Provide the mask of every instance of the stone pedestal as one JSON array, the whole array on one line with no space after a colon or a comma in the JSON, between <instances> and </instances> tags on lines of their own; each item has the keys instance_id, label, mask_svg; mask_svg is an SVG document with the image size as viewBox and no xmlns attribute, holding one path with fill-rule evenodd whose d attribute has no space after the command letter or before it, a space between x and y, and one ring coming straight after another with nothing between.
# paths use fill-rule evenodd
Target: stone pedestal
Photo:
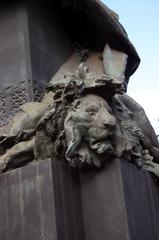
<instances>
[{"instance_id":1,"label":"stone pedestal","mask_svg":"<svg viewBox=\"0 0 159 240\"><path fill-rule=\"evenodd\" d=\"M120 169L120 164L118 160L117 160L107 165L104 169L98 171L94 171L87 174L81 174L81 193L83 212L84 225L85 227L86 240L106 240L129 240L128 231L128 227L126 209L124 197L123 187L121 174Z\"/></svg>"},{"instance_id":2,"label":"stone pedestal","mask_svg":"<svg viewBox=\"0 0 159 240\"><path fill-rule=\"evenodd\" d=\"M56 161L51 161L50 159L31 164L25 167L5 173L0 176L0 239L7 240L13 239L20 240L100 240L157 240L159 235L158 230L159 217L158 210L159 189L158 182L147 173L138 169L133 165L125 161L115 161L107 165L104 169L80 174L63 163Z\"/></svg>"},{"instance_id":3,"label":"stone pedestal","mask_svg":"<svg viewBox=\"0 0 159 240\"><path fill-rule=\"evenodd\" d=\"M138 169L135 165L123 160L121 163L121 170L124 194L127 217L129 229L129 240L159 240L159 209L158 205L159 199L159 184L158 179L146 171Z\"/></svg>"},{"instance_id":4,"label":"stone pedestal","mask_svg":"<svg viewBox=\"0 0 159 240\"><path fill-rule=\"evenodd\" d=\"M24 239L32 239L36 240L43 239L54 239L53 236L56 238L57 233L56 230L56 219L54 201L54 197L52 185L52 175L51 166L50 162L45 161L35 165L29 166L9 172L0 176L0 239L8 240L11 239L21 240Z\"/></svg>"},{"instance_id":5,"label":"stone pedestal","mask_svg":"<svg viewBox=\"0 0 159 240\"><path fill-rule=\"evenodd\" d=\"M5 174L0 175L0 239L7 240L13 239L16 240L66 240L84 240L84 234L82 220L82 214L80 196L80 187L78 174L76 174L67 167L62 165L58 162L51 163L51 160L46 160L15 170L11 171Z\"/></svg>"}]
</instances>

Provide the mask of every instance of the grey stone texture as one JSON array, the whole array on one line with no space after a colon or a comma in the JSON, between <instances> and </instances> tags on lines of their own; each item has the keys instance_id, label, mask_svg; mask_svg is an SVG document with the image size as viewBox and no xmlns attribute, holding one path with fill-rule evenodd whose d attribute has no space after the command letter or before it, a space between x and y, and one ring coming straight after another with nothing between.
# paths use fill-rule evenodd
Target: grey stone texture
<instances>
[{"instance_id":1,"label":"grey stone texture","mask_svg":"<svg viewBox=\"0 0 159 240\"><path fill-rule=\"evenodd\" d=\"M46 85L54 74L70 55L71 49L71 45L78 42L82 47L97 50L103 49L106 41L111 42L111 46L116 48L121 51L125 50L128 55L128 63L126 71L126 82L139 65L140 60L135 49L129 40L124 29L117 19L117 15L97 1L92 0L79 2L73 0L67 1L63 0L54 2L50 1L26 0L28 1L16 0L13 2L8 0L1 4L0 13L0 33L1 37L0 42L0 111L1 115L0 122L0 127L8 124L8 118L13 116L19 110L19 106L26 102L34 100L39 101Z\"/></svg>"},{"instance_id":2,"label":"grey stone texture","mask_svg":"<svg viewBox=\"0 0 159 240\"><path fill-rule=\"evenodd\" d=\"M36 2L38 1L31 1L27 4L28 16L28 22L30 42L31 62L32 75L32 79L41 83L45 85L50 81L52 77L64 62L71 52L71 43L68 34L64 30L63 26L60 19L61 17L60 11L56 8L48 8Z\"/></svg>"},{"instance_id":3,"label":"grey stone texture","mask_svg":"<svg viewBox=\"0 0 159 240\"><path fill-rule=\"evenodd\" d=\"M129 240L128 231L128 227L126 211L124 198L122 181L120 169L120 164L118 160L115 161L106 165L106 167L101 170L83 174L81 174L81 193L84 223L86 240L98 240L96 239L105 240L105 239L112 240Z\"/></svg>"},{"instance_id":4,"label":"grey stone texture","mask_svg":"<svg viewBox=\"0 0 159 240\"><path fill-rule=\"evenodd\" d=\"M49 160L45 160L7 173L0 176L0 202L1 206L0 211L0 239L7 240L13 239L18 240L57 240L55 239L64 240L84 240L84 234L81 215L80 188L78 174L72 171L66 166L61 165L60 162L52 162Z\"/></svg>"},{"instance_id":5,"label":"grey stone texture","mask_svg":"<svg viewBox=\"0 0 159 240\"><path fill-rule=\"evenodd\" d=\"M47 159L0 175L0 239L5 240L13 239L18 240L108 240L157 240L159 235L158 230L158 202L159 194L157 181L147 173L139 171L135 166L123 160L109 163L102 170L90 171L80 174L62 162ZM73 12L72 8L67 11L60 12L60 8L55 10L54 6L50 7L43 0L43 8L40 1L17 1L2 4L0 10L0 112L1 116L0 127L8 122L8 118L14 115L22 104L31 100L39 100L46 84L69 56L71 43L79 39L82 43L86 41L85 32L89 35L86 45L95 44L90 41L99 35L97 45L105 45L106 35L112 42L112 47L119 43L119 51L126 47L129 57L128 61L127 80L139 65L139 59L133 47L127 39L126 33L120 25L122 32L115 31L116 35L111 36L111 29L115 24L114 19L108 28L105 28L109 21L101 7L97 8L97 1L83 1L87 11L85 17L81 14L81 10ZM83 30L81 27L90 14L93 20ZM60 18L62 13L68 24L67 32ZM72 15L77 25L75 30L73 26ZM61 1L67 6L72 1ZM87 30L91 27L90 35ZM102 26L98 32L98 25ZM95 27L97 31L91 31Z\"/></svg>"},{"instance_id":6,"label":"grey stone texture","mask_svg":"<svg viewBox=\"0 0 159 240\"><path fill-rule=\"evenodd\" d=\"M0 194L0 206L1 204L0 213L0 239L6 240L13 239L17 240L28 239L36 240L43 239L56 239L57 234L56 229L56 220L54 200L54 195L52 185L53 184L51 166L50 162L45 161L38 164L32 165L13 171L8 174L4 174L0 176L0 183L1 187Z\"/></svg>"},{"instance_id":7,"label":"grey stone texture","mask_svg":"<svg viewBox=\"0 0 159 240\"><path fill-rule=\"evenodd\" d=\"M0 175L0 239L7 240L13 239L18 240L66 240L115 240L158 240L158 224L159 220L158 207L158 182L147 172L139 170L132 164L124 160L116 160L112 163L108 163L105 168L95 171L84 172L79 175L78 171L59 161L46 159L12 171Z\"/></svg>"},{"instance_id":8,"label":"grey stone texture","mask_svg":"<svg viewBox=\"0 0 159 240\"><path fill-rule=\"evenodd\" d=\"M9 87L16 85L22 81L26 81L30 78L29 73L27 67L28 62L26 58L27 58L28 47L27 46L28 43L27 38L27 27L26 10L22 4L16 3L12 4L12 3L1 4L0 13L0 36L1 34L0 43L0 80L1 78L0 85L0 90Z\"/></svg>"},{"instance_id":9,"label":"grey stone texture","mask_svg":"<svg viewBox=\"0 0 159 240\"><path fill-rule=\"evenodd\" d=\"M0 111L1 115L0 122L0 127L8 123L9 119L19 110L19 106L29 101L39 101L42 96L46 85L69 55L71 50L70 45L70 41L60 22L60 14L54 9L49 9L48 7L44 7L36 1L14 1L14 3L9 2L1 5L0 12L0 56Z\"/></svg>"},{"instance_id":10,"label":"grey stone texture","mask_svg":"<svg viewBox=\"0 0 159 240\"><path fill-rule=\"evenodd\" d=\"M24 9L23 5L15 2L16 3L11 3L1 4L0 13L0 57L0 105L1 105L0 109L1 117L0 122L0 126L6 124L9 116L11 116L18 110L19 106L26 102L30 99L32 99L32 95L28 88L33 84L29 81L30 79L29 63L27 33L26 9Z\"/></svg>"},{"instance_id":11,"label":"grey stone texture","mask_svg":"<svg viewBox=\"0 0 159 240\"><path fill-rule=\"evenodd\" d=\"M137 168L132 164L122 159L121 164L121 171L124 190L125 203L126 207L128 223L129 227L129 240L158 240L159 236L159 227L158 229L159 221L159 210L158 206L159 192L159 184L158 179L146 171Z\"/></svg>"}]
</instances>

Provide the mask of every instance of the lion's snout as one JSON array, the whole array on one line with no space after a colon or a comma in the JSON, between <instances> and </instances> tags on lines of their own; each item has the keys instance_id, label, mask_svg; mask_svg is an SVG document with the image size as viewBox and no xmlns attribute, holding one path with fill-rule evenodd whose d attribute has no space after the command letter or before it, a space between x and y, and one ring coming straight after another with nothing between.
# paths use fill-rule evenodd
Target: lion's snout
<instances>
[{"instance_id":1,"label":"lion's snout","mask_svg":"<svg viewBox=\"0 0 159 240\"><path fill-rule=\"evenodd\" d=\"M114 131L112 130L115 130L116 126L117 125L112 122L106 122L108 121L104 122L103 123L104 128Z\"/></svg>"},{"instance_id":2,"label":"lion's snout","mask_svg":"<svg viewBox=\"0 0 159 240\"><path fill-rule=\"evenodd\" d=\"M99 115L99 120L101 127L103 127L105 129L110 130L108 131L113 132L116 128L116 121L113 115L109 115L108 112L107 113Z\"/></svg>"}]
</instances>

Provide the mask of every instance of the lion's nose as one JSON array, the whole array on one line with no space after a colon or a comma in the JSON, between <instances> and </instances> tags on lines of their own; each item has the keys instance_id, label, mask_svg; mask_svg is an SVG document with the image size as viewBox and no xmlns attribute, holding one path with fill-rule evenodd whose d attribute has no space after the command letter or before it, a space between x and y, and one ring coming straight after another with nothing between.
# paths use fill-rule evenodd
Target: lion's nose
<instances>
[{"instance_id":1,"label":"lion's nose","mask_svg":"<svg viewBox=\"0 0 159 240\"><path fill-rule=\"evenodd\" d=\"M104 122L103 124L106 129L113 130L115 129L115 124L113 123Z\"/></svg>"}]
</instances>

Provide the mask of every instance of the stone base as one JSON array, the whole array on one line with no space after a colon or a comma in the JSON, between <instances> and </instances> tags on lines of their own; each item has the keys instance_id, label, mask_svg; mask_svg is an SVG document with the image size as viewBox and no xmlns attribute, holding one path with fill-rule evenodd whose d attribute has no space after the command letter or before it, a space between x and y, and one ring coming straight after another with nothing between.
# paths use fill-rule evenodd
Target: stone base
<instances>
[{"instance_id":1,"label":"stone base","mask_svg":"<svg viewBox=\"0 0 159 240\"><path fill-rule=\"evenodd\" d=\"M124 199L122 181L120 170L120 165L118 160L108 164L104 169L97 171L92 172L88 174L81 174L81 190L83 213L85 230L86 236L86 240L128 240L128 227L127 220L125 203Z\"/></svg>"},{"instance_id":2,"label":"stone base","mask_svg":"<svg viewBox=\"0 0 159 240\"><path fill-rule=\"evenodd\" d=\"M19 240L63 240L67 239L71 240L83 240L84 238L82 223L80 201L80 187L78 175L77 175L67 167L62 165L58 162L52 162L49 160L45 160L19 169L8 172L4 174L0 175L0 239L7 240L12 240L10 239Z\"/></svg>"},{"instance_id":3,"label":"stone base","mask_svg":"<svg viewBox=\"0 0 159 240\"><path fill-rule=\"evenodd\" d=\"M121 169L122 179L124 190L124 196L128 222L130 240L159 240L159 182L157 178L148 172L143 170L138 169L135 165L123 160L121 163Z\"/></svg>"},{"instance_id":4,"label":"stone base","mask_svg":"<svg viewBox=\"0 0 159 240\"><path fill-rule=\"evenodd\" d=\"M0 239L4 240L8 240L12 239L17 240L106 240L157 240L159 235L158 231L159 219L158 209L159 191L158 182L149 173L137 169L134 165L124 161L115 161L109 164L103 169L96 171L90 171L86 173L79 173L60 162L52 160L47 160L34 163L22 168L5 173L0 175Z\"/></svg>"}]
</instances>

